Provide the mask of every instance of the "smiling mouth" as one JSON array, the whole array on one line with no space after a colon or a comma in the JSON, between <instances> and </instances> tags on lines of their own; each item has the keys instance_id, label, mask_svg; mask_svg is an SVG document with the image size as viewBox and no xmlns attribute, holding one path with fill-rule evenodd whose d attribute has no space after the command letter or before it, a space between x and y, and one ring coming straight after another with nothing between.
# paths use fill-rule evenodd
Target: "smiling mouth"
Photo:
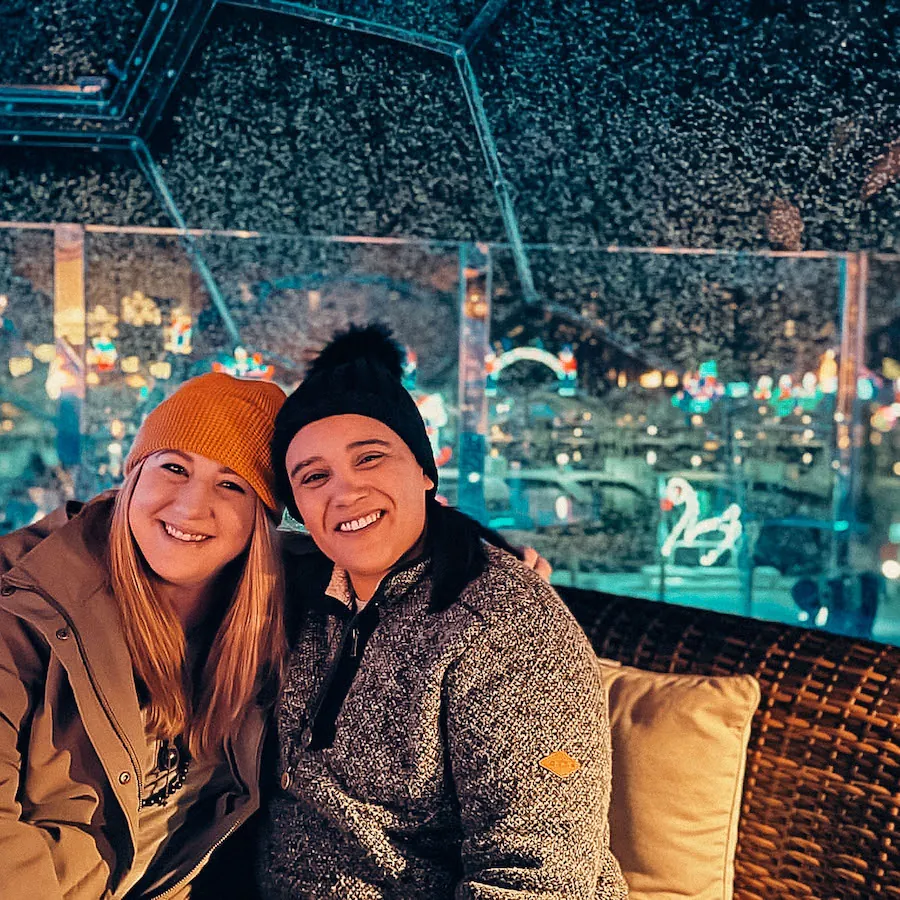
<instances>
[{"instance_id":1,"label":"smiling mouth","mask_svg":"<svg viewBox=\"0 0 900 900\"><path fill-rule=\"evenodd\" d=\"M210 535L192 533L183 531L166 522L163 522L164 529L169 536L177 540L187 543L197 543L210 539Z\"/></svg>"},{"instance_id":2,"label":"smiling mouth","mask_svg":"<svg viewBox=\"0 0 900 900\"><path fill-rule=\"evenodd\" d=\"M363 517L340 523L335 530L341 532L348 533L357 532L369 527L382 518L386 513L382 510L378 510Z\"/></svg>"}]
</instances>

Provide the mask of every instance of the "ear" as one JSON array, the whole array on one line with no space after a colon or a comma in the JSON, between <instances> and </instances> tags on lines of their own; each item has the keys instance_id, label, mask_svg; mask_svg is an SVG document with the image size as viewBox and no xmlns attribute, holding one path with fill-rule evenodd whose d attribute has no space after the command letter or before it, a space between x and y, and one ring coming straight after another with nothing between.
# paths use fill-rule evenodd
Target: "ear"
<instances>
[{"instance_id":1,"label":"ear","mask_svg":"<svg viewBox=\"0 0 900 900\"><path fill-rule=\"evenodd\" d=\"M426 493L431 490L435 489L437 487L433 481L423 470L423 480L424 486Z\"/></svg>"}]
</instances>

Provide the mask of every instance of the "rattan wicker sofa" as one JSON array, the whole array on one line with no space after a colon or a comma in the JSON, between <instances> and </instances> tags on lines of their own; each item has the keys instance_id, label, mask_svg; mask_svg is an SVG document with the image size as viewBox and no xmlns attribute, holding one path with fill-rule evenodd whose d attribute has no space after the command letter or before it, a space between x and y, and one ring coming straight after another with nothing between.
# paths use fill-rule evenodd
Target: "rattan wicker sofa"
<instances>
[{"instance_id":1,"label":"rattan wicker sofa","mask_svg":"<svg viewBox=\"0 0 900 900\"><path fill-rule=\"evenodd\" d=\"M749 747L736 860L735 897L741 900L829 898L900 898L900 648L733 616L583 590L559 589L601 656L648 670L711 675L750 673L758 679L763 697L754 719Z\"/></svg>"}]
</instances>

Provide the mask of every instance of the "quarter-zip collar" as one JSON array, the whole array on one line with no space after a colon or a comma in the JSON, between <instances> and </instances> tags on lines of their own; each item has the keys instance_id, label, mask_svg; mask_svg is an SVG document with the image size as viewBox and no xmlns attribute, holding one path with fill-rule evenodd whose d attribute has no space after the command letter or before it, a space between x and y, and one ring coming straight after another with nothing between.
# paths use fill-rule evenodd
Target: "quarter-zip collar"
<instances>
[{"instance_id":1,"label":"quarter-zip collar","mask_svg":"<svg viewBox=\"0 0 900 900\"><path fill-rule=\"evenodd\" d=\"M321 601L325 614L338 616L344 623L340 631L339 647L318 690L309 705L305 725L300 736L299 751L327 749L334 740L337 718L361 664L365 649L377 628L383 611L388 611L405 597L427 574L429 562L428 557L418 557L387 575L371 599L357 611L348 572L335 566Z\"/></svg>"},{"instance_id":2,"label":"quarter-zip collar","mask_svg":"<svg viewBox=\"0 0 900 900\"><path fill-rule=\"evenodd\" d=\"M377 600L380 606L387 607L399 600L427 574L430 558L426 556L420 556L391 571L382 581L372 598L365 605ZM332 570L330 580L324 591L325 596L335 600L352 613L356 612L355 597L349 575L346 570L335 565Z\"/></svg>"}]
</instances>

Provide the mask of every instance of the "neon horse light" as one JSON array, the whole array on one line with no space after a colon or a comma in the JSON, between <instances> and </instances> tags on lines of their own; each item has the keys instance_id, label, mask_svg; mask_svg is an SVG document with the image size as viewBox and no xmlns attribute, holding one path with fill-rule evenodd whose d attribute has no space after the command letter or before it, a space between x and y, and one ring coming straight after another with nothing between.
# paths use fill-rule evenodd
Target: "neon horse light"
<instances>
[{"instance_id":1,"label":"neon horse light","mask_svg":"<svg viewBox=\"0 0 900 900\"><path fill-rule=\"evenodd\" d=\"M682 514L662 545L661 554L668 559L677 547L699 547L698 539L718 532L723 536L717 541L703 541L701 545L709 547L699 558L701 566L711 566L726 553L733 550L742 532L741 509L737 504L730 504L721 515L699 519L699 501L695 490L683 477L673 477L668 482L660 507L666 512L678 507L683 507Z\"/></svg>"}]
</instances>

